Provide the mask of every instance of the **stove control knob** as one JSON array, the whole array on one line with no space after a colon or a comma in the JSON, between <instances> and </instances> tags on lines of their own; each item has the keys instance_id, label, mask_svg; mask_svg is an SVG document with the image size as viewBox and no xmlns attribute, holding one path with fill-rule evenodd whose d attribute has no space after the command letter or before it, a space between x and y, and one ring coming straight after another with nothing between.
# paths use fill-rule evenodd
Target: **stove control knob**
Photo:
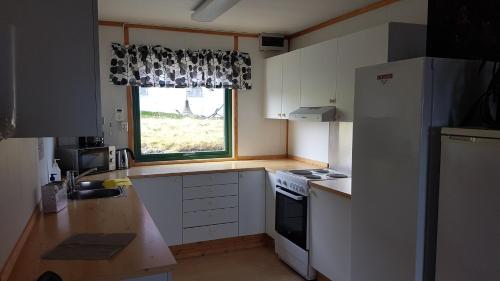
<instances>
[{"instance_id":1,"label":"stove control knob","mask_svg":"<svg viewBox=\"0 0 500 281\"><path fill-rule=\"evenodd\" d=\"M300 188L300 192L303 193L305 193L305 189L304 188Z\"/></svg>"},{"instance_id":2,"label":"stove control knob","mask_svg":"<svg viewBox=\"0 0 500 281\"><path fill-rule=\"evenodd\" d=\"M280 184L281 184L281 179L277 179L277 183Z\"/></svg>"},{"instance_id":3,"label":"stove control knob","mask_svg":"<svg viewBox=\"0 0 500 281\"><path fill-rule=\"evenodd\" d=\"M287 182L285 181L283 181L283 185L287 186Z\"/></svg>"}]
</instances>

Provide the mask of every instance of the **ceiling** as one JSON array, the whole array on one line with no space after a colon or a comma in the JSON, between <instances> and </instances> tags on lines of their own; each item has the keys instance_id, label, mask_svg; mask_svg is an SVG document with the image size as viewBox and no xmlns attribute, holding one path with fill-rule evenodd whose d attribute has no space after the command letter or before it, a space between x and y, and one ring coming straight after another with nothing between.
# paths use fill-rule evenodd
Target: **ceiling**
<instances>
[{"instance_id":1,"label":"ceiling","mask_svg":"<svg viewBox=\"0 0 500 281\"><path fill-rule=\"evenodd\" d=\"M254 33L263 33L261 32L288 34L293 33L377 1L378 0L242 0L229 10L218 18L214 22L206 23L197 22L190 19L192 9L198 5L201 0L99 0L99 20L119 21L133 23L204 29Z\"/></svg>"}]
</instances>

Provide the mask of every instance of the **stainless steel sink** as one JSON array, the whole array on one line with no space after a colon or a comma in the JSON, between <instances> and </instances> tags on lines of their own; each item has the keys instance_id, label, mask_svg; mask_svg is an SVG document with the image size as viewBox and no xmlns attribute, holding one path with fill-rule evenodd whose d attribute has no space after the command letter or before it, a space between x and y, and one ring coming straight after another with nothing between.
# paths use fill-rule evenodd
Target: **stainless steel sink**
<instances>
[{"instance_id":1,"label":"stainless steel sink","mask_svg":"<svg viewBox=\"0 0 500 281\"><path fill-rule=\"evenodd\" d=\"M78 190L87 190L102 189L104 188L103 183L103 181L80 181L82 182L78 182L77 187Z\"/></svg>"},{"instance_id":2,"label":"stainless steel sink","mask_svg":"<svg viewBox=\"0 0 500 281\"><path fill-rule=\"evenodd\" d=\"M103 198L116 197L121 196L124 192L122 188L109 189L99 188L101 189L96 189L80 190L73 192L71 196L73 200L81 200L90 199Z\"/></svg>"},{"instance_id":3,"label":"stainless steel sink","mask_svg":"<svg viewBox=\"0 0 500 281\"><path fill-rule=\"evenodd\" d=\"M103 185L103 181L82 181L77 184L76 190L71 194L71 199L76 200L80 200L101 198L105 198L122 196L124 193L124 189L121 188L105 189Z\"/></svg>"}]
</instances>

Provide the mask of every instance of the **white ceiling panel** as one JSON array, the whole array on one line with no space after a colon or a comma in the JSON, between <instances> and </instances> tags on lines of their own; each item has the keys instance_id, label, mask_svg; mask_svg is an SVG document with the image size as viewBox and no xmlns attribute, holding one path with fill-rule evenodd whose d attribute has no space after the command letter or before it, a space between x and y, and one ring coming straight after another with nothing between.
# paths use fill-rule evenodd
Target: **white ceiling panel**
<instances>
[{"instance_id":1,"label":"white ceiling panel","mask_svg":"<svg viewBox=\"0 0 500 281\"><path fill-rule=\"evenodd\" d=\"M192 28L240 32L259 33L264 32L290 34L353 10L378 1L376 0L242 0L229 10L214 21L209 23L202 23L191 20L190 16L192 9L198 5L201 0L99 0L99 19L135 23Z\"/></svg>"}]
</instances>

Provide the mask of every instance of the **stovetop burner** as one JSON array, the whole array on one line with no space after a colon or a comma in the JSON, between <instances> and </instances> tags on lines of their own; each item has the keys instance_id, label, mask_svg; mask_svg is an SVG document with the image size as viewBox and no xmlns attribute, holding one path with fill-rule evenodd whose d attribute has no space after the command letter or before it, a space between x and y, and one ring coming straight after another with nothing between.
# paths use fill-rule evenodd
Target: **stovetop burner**
<instances>
[{"instance_id":1,"label":"stovetop burner","mask_svg":"<svg viewBox=\"0 0 500 281\"><path fill-rule=\"evenodd\" d=\"M318 179L316 180L322 179L322 177L317 175L307 175L303 176L306 177L308 179Z\"/></svg>"},{"instance_id":2,"label":"stovetop burner","mask_svg":"<svg viewBox=\"0 0 500 281\"><path fill-rule=\"evenodd\" d=\"M313 171L313 172L321 174L326 174L330 173L330 171L325 169L316 169L311 171Z\"/></svg>"},{"instance_id":3,"label":"stovetop burner","mask_svg":"<svg viewBox=\"0 0 500 281\"><path fill-rule=\"evenodd\" d=\"M304 175L302 176L308 175L312 175L313 173L311 171L307 170L291 170L288 172L298 175Z\"/></svg>"},{"instance_id":4,"label":"stovetop burner","mask_svg":"<svg viewBox=\"0 0 500 281\"><path fill-rule=\"evenodd\" d=\"M348 176L344 174L336 173L331 173L327 175L328 177L333 178L347 178Z\"/></svg>"}]
</instances>

